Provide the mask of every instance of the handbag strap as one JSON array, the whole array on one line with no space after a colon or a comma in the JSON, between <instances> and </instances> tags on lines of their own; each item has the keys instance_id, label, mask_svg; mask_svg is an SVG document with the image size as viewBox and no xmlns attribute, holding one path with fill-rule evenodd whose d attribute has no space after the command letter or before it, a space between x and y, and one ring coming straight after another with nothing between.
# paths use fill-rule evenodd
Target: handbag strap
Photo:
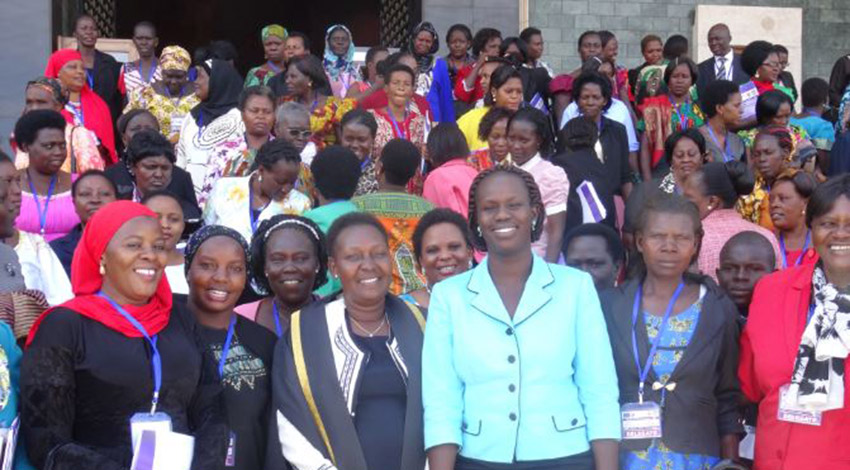
<instances>
[{"instance_id":1,"label":"handbag strap","mask_svg":"<svg viewBox=\"0 0 850 470\"><path fill-rule=\"evenodd\" d=\"M308 407L333 464L336 465L334 453L325 427L315 401L310 384L303 351L301 338L300 319L301 312L300 310L292 314L290 331L296 372L302 391L307 403Z\"/></svg>"}]
</instances>

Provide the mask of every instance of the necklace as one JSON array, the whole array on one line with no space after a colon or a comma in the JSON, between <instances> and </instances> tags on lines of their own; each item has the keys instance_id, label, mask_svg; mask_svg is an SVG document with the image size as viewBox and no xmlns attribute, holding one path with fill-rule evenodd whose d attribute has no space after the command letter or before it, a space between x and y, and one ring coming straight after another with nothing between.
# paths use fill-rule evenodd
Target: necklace
<instances>
[{"instance_id":1,"label":"necklace","mask_svg":"<svg viewBox=\"0 0 850 470\"><path fill-rule=\"evenodd\" d=\"M377 332L381 330L387 321L387 317L386 312L378 327L371 331L367 329L359 322L355 318L349 314L349 318L353 324L357 327L370 338L374 337Z\"/></svg>"}]
</instances>

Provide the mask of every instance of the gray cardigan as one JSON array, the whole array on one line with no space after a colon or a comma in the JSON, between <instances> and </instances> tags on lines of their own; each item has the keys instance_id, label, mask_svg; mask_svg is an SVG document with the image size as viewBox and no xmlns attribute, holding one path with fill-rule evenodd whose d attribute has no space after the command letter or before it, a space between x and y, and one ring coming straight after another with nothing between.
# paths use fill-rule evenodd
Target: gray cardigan
<instances>
[{"instance_id":1,"label":"gray cardigan","mask_svg":"<svg viewBox=\"0 0 850 470\"><path fill-rule=\"evenodd\" d=\"M681 360L669 380L676 383L675 391L667 392L662 416L664 445L677 452L719 456L721 448L720 438L726 434L744 433L740 422L739 403L741 394L737 376L738 352L738 336L737 309L733 303L709 277L688 276L689 280L701 283L707 288L698 324ZM607 324L618 376L621 404L638 402L638 378L632 346L632 312L638 281L632 280L617 288L604 291L601 295L603 312ZM646 360L650 346L643 315L639 315L636 329L639 355L642 363ZM657 379L651 367L644 393L645 399L661 404L661 391L653 391L650 385ZM650 440L625 440L621 442L622 448L629 450L644 450L651 444Z\"/></svg>"}]
</instances>

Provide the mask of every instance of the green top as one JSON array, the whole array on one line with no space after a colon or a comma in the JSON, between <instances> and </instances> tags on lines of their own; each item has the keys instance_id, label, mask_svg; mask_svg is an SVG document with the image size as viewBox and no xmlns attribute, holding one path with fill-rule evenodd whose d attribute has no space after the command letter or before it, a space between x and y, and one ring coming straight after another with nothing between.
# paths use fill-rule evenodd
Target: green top
<instances>
[{"instance_id":1,"label":"green top","mask_svg":"<svg viewBox=\"0 0 850 470\"><path fill-rule=\"evenodd\" d=\"M327 234L331 226L335 220L344 215L358 210L356 206L349 200L341 200L317 207L304 213L303 216L313 221L319 226L323 233ZM333 278L328 270L327 282L313 292L321 297L325 297L335 292L339 291L342 287L339 279Z\"/></svg>"}]
</instances>

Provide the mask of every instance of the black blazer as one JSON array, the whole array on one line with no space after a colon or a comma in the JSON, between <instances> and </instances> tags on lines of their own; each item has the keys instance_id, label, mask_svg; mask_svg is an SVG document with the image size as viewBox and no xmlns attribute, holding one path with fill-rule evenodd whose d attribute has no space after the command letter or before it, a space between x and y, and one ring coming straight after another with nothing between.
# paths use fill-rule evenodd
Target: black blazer
<instances>
[{"instance_id":1,"label":"black blazer","mask_svg":"<svg viewBox=\"0 0 850 470\"><path fill-rule=\"evenodd\" d=\"M93 75L94 82L93 91L103 99L109 108L112 115L113 124L121 115L123 108L122 97L118 89L118 83L121 65L110 55L97 50L95 52Z\"/></svg>"},{"instance_id":2,"label":"black blazer","mask_svg":"<svg viewBox=\"0 0 850 470\"><path fill-rule=\"evenodd\" d=\"M201 213L190 174L181 168L174 166L172 173L172 180L166 188L166 190L174 194L180 201L182 209L184 213L184 220L200 219ZM135 185L133 177L122 160L105 169L105 175L117 186L117 199L132 200Z\"/></svg>"},{"instance_id":3,"label":"black blazer","mask_svg":"<svg viewBox=\"0 0 850 470\"><path fill-rule=\"evenodd\" d=\"M720 437L728 434L743 433L738 405L741 394L737 376L739 331L736 306L709 277L689 276L690 281L702 283L707 290L696 330L670 380L676 383L675 391L666 393L666 401L663 411L663 443L676 452L719 456L721 448ZM600 295L618 376L621 404L637 402L639 378L633 354L632 337L632 312L638 281L632 280L617 288L604 291ZM649 353L650 346L643 317L639 315L636 330L640 360L645 361ZM661 392L652 390L651 384L657 379L651 367L643 397L660 404ZM623 440L620 445L629 450L646 450L652 440Z\"/></svg>"},{"instance_id":4,"label":"black blazer","mask_svg":"<svg viewBox=\"0 0 850 470\"><path fill-rule=\"evenodd\" d=\"M698 65L698 72L697 89L699 96L702 96L705 87L710 83L716 80L715 69L715 61L713 56ZM732 66L732 81L737 85L741 85L749 81L750 77L742 68L739 54L734 54Z\"/></svg>"}]
</instances>

